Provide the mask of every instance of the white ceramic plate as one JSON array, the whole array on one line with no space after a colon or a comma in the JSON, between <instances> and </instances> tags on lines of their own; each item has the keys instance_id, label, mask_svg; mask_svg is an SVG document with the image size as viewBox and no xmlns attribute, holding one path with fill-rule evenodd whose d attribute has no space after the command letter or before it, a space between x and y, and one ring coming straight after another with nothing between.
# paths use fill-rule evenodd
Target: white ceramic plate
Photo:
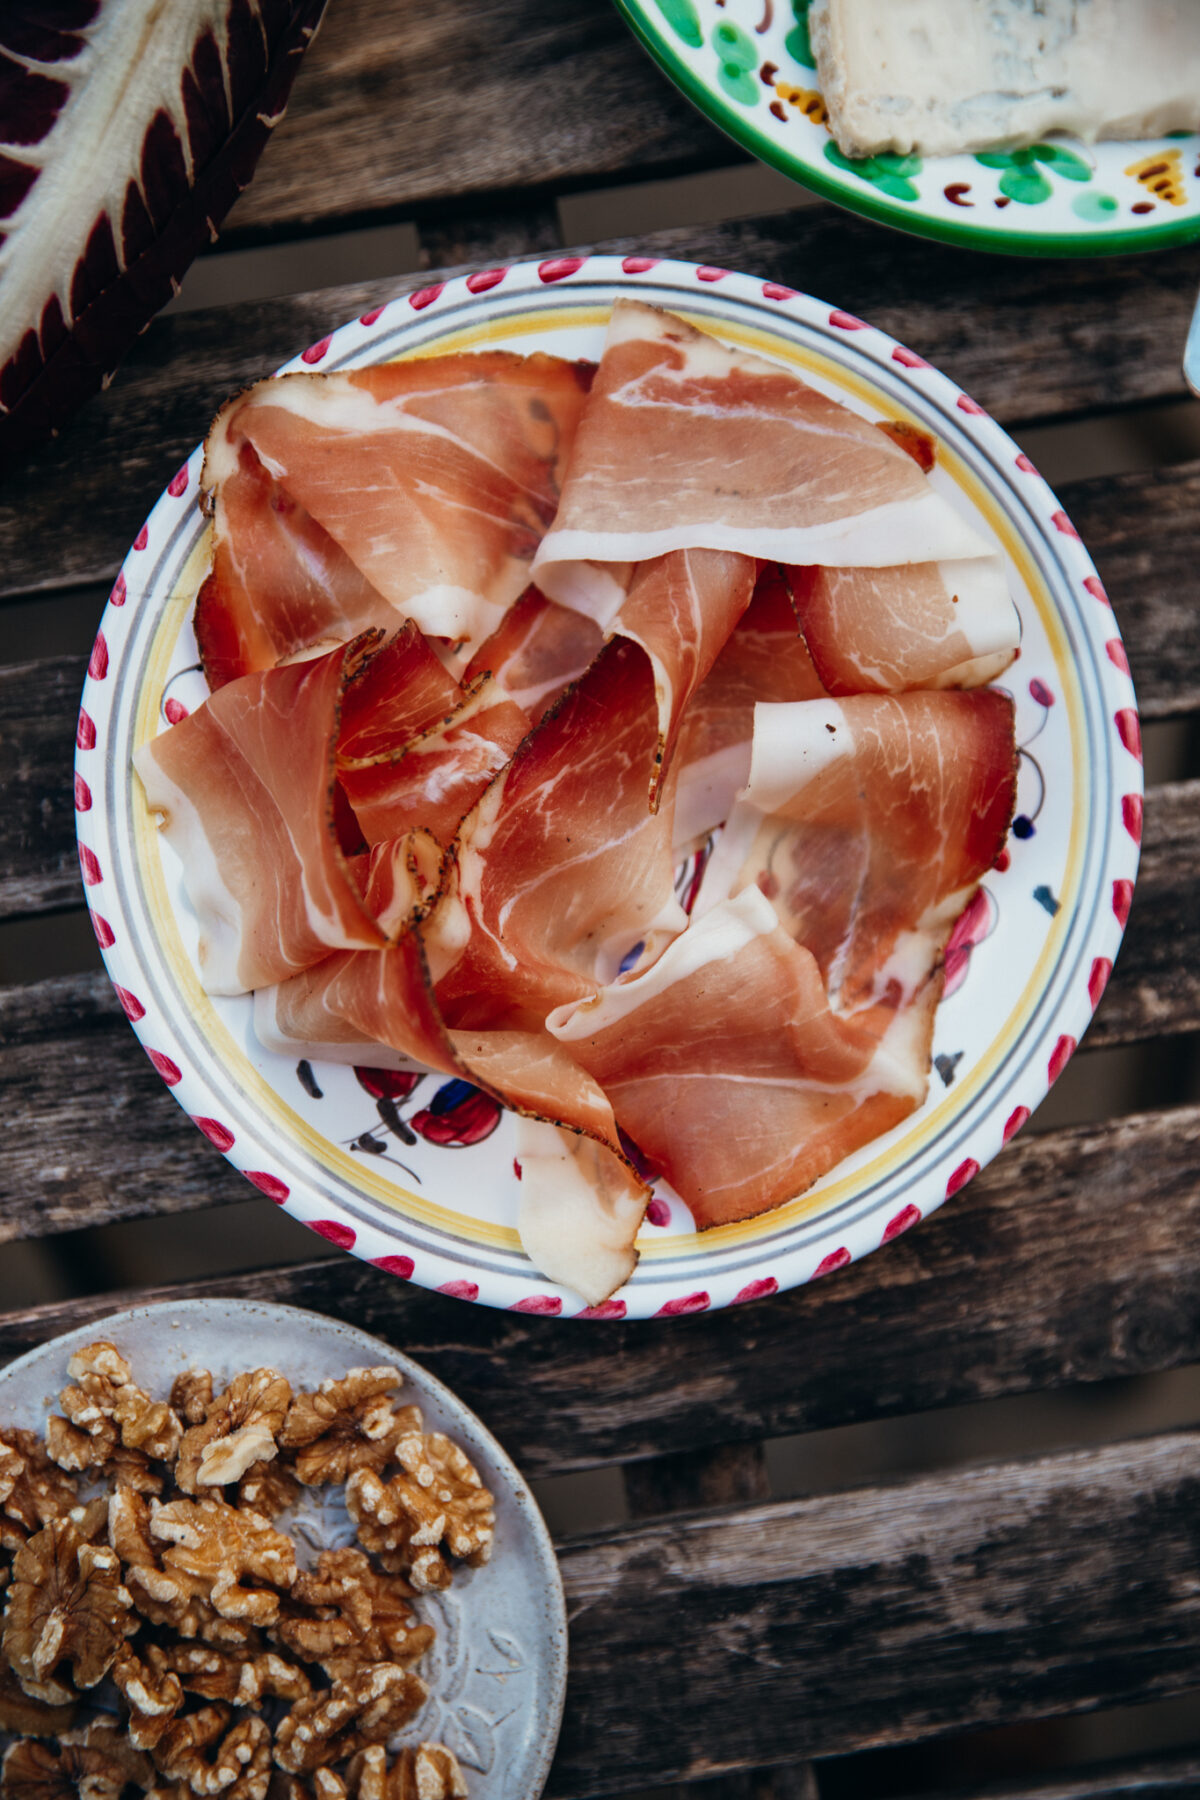
<instances>
[{"instance_id":1,"label":"white ceramic plate","mask_svg":"<svg viewBox=\"0 0 1200 1800\"><path fill-rule=\"evenodd\" d=\"M285 1306L235 1300L201 1299L124 1310L39 1346L0 1371L0 1422L41 1432L67 1378L67 1361L76 1349L100 1339L115 1343L132 1365L134 1378L155 1397L163 1397L177 1374L196 1365L211 1370L218 1391L236 1373L268 1363L287 1375L294 1389L310 1388L355 1366L395 1365L405 1378L400 1400L421 1405L427 1428L444 1432L465 1449L497 1503L494 1559L482 1568L461 1570L447 1592L421 1596L413 1603L438 1634L419 1671L430 1687L430 1700L397 1742L441 1741L454 1751L466 1773L473 1800L537 1800L550 1767L562 1717L567 1663L565 1603L555 1553L536 1503L513 1463L473 1413L443 1385L384 1341L315 1313ZM295 1536L301 1566L312 1566L321 1550L354 1542L353 1529L337 1489L305 1489L298 1504L280 1515L279 1526Z\"/></svg>"},{"instance_id":2,"label":"white ceramic plate","mask_svg":"<svg viewBox=\"0 0 1200 1800\"><path fill-rule=\"evenodd\" d=\"M913 233L969 247L1025 255L1089 255L1158 248L1200 236L1200 136L1185 132L1152 139L1091 145L1059 137L1027 149L929 158L888 154L852 161L841 154L828 129L808 32L809 0L615 0L634 32L661 68L706 116L756 156L839 205Z\"/></svg>"},{"instance_id":3,"label":"white ceramic plate","mask_svg":"<svg viewBox=\"0 0 1200 1800\"><path fill-rule=\"evenodd\" d=\"M498 346L598 357L613 297L629 293L676 310L731 342L775 358L869 417L904 418L936 434L940 454L933 480L954 506L1002 547L1023 630L1022 655L1008 674L1022 750L1015 834L953 947L927 1103L903 1125L844 1162L805 1196L760 1218L697 1235L681 1202L660 1189L639 1240L640 1266L601 1317L670 1316L757 1297L821 1276L898 1235L962 1186L1022 1124L1056 1077L1086 1026L1117 951L1132 891L1141 825L1140 745L1134 697L1116 624L1093 566L1053 494L1006 434L944 376L884 334L823 302L748 275L645 258L565 258L475 273L399 298L310 347L292 366L332 369L420 352ZM99 940L125 1009L157 1068L199 1127L260 1190L328 1239L425 1286L481 1303L558 1316L589 1316L578 1297L537 1275L517 1242L513 1122L473 1090L431 1074L403 1094L394 1079L264 1053L252 1033L250 999L212 999L201 990L195 963L196 927L173 854L160 840L130 766L133 750L206 694L190 623L191 600L204 569L204 524L196 507L199 449L172 481L135 541L102 621L83 698L76 780L81 864Z\"/></svg>"}]
</instances>

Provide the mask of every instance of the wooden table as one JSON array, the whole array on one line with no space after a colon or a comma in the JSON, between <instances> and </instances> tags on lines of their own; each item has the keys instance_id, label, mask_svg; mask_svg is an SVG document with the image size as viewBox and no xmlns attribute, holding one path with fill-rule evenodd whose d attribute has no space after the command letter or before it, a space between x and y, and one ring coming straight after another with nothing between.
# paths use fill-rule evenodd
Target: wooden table
<instances>
[{"instance_id":1,"label":"wooden table","mask_svg":"<svg viewBox=\"0 0 1200 1800\"><path fill-rule=\"evenodd\" d=\"M1131 1704L1200 1689L1200 1437L1188 1430L797 1501L770 1499L763 1441L789 1434L1172 1369L1200 1359L1200 1107L1188 1104L1073 1129L1026 1133L950 1205L885 1252L807 1289L714 1316L582 1330L445 1301L341 1255L200 1284L179 1281L167 1256L150 1298L213 1290L290 1301L352 1320L419 1357L482 1414L531 1477L621 1466L631 1523L560 1545L571 1616L571 1687L550 1794L583 1797L714 1778L713 1796L816 1794L810 1760L994 1724ZM414 221L429 268L558 249L555 195L732 163L740 158L653 70L604 0L336 0L226 246L403 219ZM1181 395L1179 357L1200 261L1188 250L1105 262L1016 262L938 248L812 204L780 216L656 234L647 249L758 272L860 312L928 355L1010 427L1080 418ZM39 594L46 646L56 646L54 620L96 615L134 529L227 394L412 278L160 318L106 393L0 491L0 586L6 606ZM102 973L39 978L0 991L4 1084L0 1233L8 1241L245 1201L248 1188L192 1128L145 1060ZM1147 721L1200 714L1200 463L1073 484L1063 495L1113 595ZM80 909L70 766L83 659L72 652L0 668L0 920L26 920ZM1148 792L1143 867L1121 962L1081 1052L1151 1041L1181 1054L1200 1023L1200 781L1184 780ZM1070 1774L1019 1791L1060 1795L1200 1792L1200 1755L1179 1752L1138 1770ZM0 1351L8 1357L129 1297L103 1294L0 1316Z\"/></svg>"}]
</instances>

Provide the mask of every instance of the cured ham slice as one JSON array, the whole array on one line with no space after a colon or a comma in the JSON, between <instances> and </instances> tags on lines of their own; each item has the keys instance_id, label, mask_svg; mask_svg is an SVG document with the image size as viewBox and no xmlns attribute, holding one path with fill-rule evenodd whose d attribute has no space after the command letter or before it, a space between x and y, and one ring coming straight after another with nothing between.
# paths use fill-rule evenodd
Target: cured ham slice
<instances>
[{"instance_id":1,"label":"cured ham slice","mask_svg":"<svg viewBox=\"0 0 1200 1800\"><path fill-rule=\"evenodd\" d=\"M498 629L475 651L464 673L464 682L483 672L495 676L536 725L570 685L584 673L601 650L605 638L594 621L547 598L532 584L506 614Z\"/></svg>"},{"instance_id":2,"label":"cured ham slice","mask_svg":"<svg viewBox=\"0 0 1200 1800\"><path fill-rule=\"evenodd\" d=\"M585 676L521 746L464 823L457 846L459 891L472 927L466 950L437 989L447 1016L457 1026L524 1023L540 1026L549 1008L584 995L615 974L623 959L642 943L647 954L683 927L686 918L673 893L672 798L669 790L657 815L649 812L646 797L659 739L653 673L642 649L619 637L607 646Z\"/></svg>"},{"instance_id":3,"label":"cured ham slice","mask_svg":"<svg viewBox=\"0 0 1200 1800\"><path fill-rule=\"evenodd\" d=\"M343 698L338 741L339 758L350 764L363 763L396 750L397 746L430 730L450 716L463 698L458 682L447 670L418 627L407 620L394 636L359 667Z\"/></svg>"},{"instance_id":4,"label":"cured ham slice","mask_svg":"<svg viewBox=\"0 0 1200 1800\"><path fill-rule=\"evenodd\" d=\"M257 989L254 998L254 1030L262 1046L277 1053L320 1061L400 1068L413 1067L412 1059L361 1035L341 1014L331 1011L326 1002L329 980L339 962L335 955L279 984ZM429 905L438 892L445 851L428 832L416 831L393 843L381 845L351 862L363 889L365 905L389 942L397 942Z\"/></svg>"},{"instance_id":5,"label":"cured ham slice","mask_svg":"<svg viewBox=\"0 0 1200 1800\"><path fill-rule=\"evenodd\" d=\"M334 822L335 748L339 702L345 682L378 641L367 636L314 661L242 677L139 750L133 758L150 806L163 814L162 833L182 862L184 887L198 916L200 977L209 993L236 994L276 982L324 958L331 949L380 946L386 937L369 911L337 838Z\"/></svg>"},{"instance_id":6,"label":"cured ham slice","mask_svg":"<svg viewBox=\"0 0 1200 1800\"><path fill-rule=\"evenodd\" d=\"M986 555L990 548L934 489L910 455L871 423L772 362L729 348L673 315L623 299L615 304L602 361L577 435L557 516L534 558L533 573L544 593L608 625L622 604L626 584L610 565L636 563L679 549L721 549L793 564L880 566Z\"/></svg>"},{"instance_id":7,"label":"cured ham slice","mask_svg":"<svg viewBox=\"0 0 1200 1800\"><path fill-rule=\"evenodd\" d=\"M641 564L634 573L627 596L613 624L613 632L642 647L653 671L658 724L658 744L651 781L651 805L657 807L664 779L672 760L686 708L751 599L757 569L753 558L725 552L683 550Z\"/></svg>"},{"instance_id":8,"label":"cured ham slice","mask_svg":"<svg viewBox=\"0 0 1200 1800\"><path fill-rule=\"evenodd\" d=\"M919 1104L925 1094L936 980L907 1008L877 1007L862 1019L839 1019L830 1009L816 960L782 929L769 902L753 885L691 924L647 972L620 980L589 1001L553 1012L547 1025L608 1093L623 1129L663 1172L690 1208L698 1229L752 1216L802 1193L841 1158L899 1122Z\"/></svg>"},{"instance_id":9,"label":"cured ham slice","mask_svg":"<svg viewBox=\"0 0 1200 1800\"><path fill-rule=\"evenodd\" d=\"M1011 698L994 690L819 700L757 707L750 779L708 867L695 909L700 915L727 895L757 884L792 936L812 952L834 1003L844 1011L862 1004L894 982L910 993L925 980L970 894L1003 846L1015 800L1016 761Z\"/></svg>"},{"instance_id":10,"label":"cured ham slice","mask_svg":"<svg viewBox=\"0 0 1200 1800\"><path fill-rule=\"evenodd\" d=\"M1007 587L1002 560L996 556L953 562L915 564L884 569L815 567L788 571L796 610L820 678L831 693L895 692L918 688L974 688L992 680L1013 662L1020 642L1020 622Z\"/></svg>"},{"instance_id":11,"label":"cured ham slice","mask_svg":"<svg viewBox=\"0 0 1200 1800\"><path fill-rule=\"evenodd\" d=\"M205 675L212 691L243 674L267 669L315 646L325 649L371 628L395 629L395 612L335 542L264 467L249 444L242 443L213 501L213 566L197 597L194 626Z\"/></svg>"},{"instance_id":12,"label":"cured ham slice","mask_svg":"<svg viewBox=\"0 0 1200 1800\"><path fill-rule=\"evenodd\" d=\"M737 795L749 779L755 703L761 700L779 702L824 697L827 692L814 668L794 612L787 582L777 563L761 566L751 601L689 705L683 721L678 754L679 770L675 822L676 854L682 855L728 817Z\"/></svg>"},{"instance_id":13,"label":"cured ham slice","mask_svg":"<svg viewBox=\"0 0 1200 1800\"><path fill-rule=\"evenodd\" d=\"M448 1031L438 1009L419 933L414 930L393 947L374 953L341 954L276 989L264 1024L295 1048L310 1034L348 1050L369 1043L387 1044L399 1067L415 1063L467 1079L522 1116L518 1152L523 1177L519 1228L526 1250L544 1274L577 1290L591 1305L603 1301L631 1274L637 1259L634 1243L650 1192L622 1151L610 1101L596 1082L546 1030Z\"/></svg>"},{"instance_id":14,"label":"cured ham slice","mask_svg":"<svg viewBox=\"0 0 1200 1800\"><path fill-rule=\"evenodd\" d=\"M458 826L495 775L502 769L528 731L528 717L497 682L482 676L463 692L461 700L448 719L389 753L362 762L339 755L339 779L368 843L380 843L419 826L429 831L442 843L450 843Z\"/></svg>"},{"instance_id":15,"label":"cured ham slice","mask_svg":"<svg viewBox=\"0 0 1200 1800\"><path fill-rule=\"evenodd\" d=\"M221 411L206 444L204 487L219 493L239 466L242 446L248 443L284 492L333 539L370 585L401 614L411 617L429 634L474 645L488 635L527 583L529 562L557 507L562 473L586 394L591 367L539 354L526 359L501 350L398 362L345 373L297 373L259 383Z\"/></svg>"},{"instance_id":16,"label":"cured ham slice","mask_svg":"<svg viewBox=\"0 0 1200 1800\"><path fill-rule=\"evenodd\" d=\"M338 780L368 844L385 843L419 827L429 831L440 841L448 844L460 822L529 730L528 717L499 684L482 674L463 687L447 672L414 623L407 621L401 631L373 657L347 691L338 743Z\"/></svg>"}]
</instances>

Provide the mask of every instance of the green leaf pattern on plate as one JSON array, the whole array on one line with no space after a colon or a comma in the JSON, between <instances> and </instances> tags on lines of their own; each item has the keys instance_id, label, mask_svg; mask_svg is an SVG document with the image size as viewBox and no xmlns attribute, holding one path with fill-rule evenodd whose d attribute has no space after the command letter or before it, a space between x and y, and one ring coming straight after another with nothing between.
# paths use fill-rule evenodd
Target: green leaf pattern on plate
<instances>
[{"instance_id":1,"label":"green leaf pattern on plate","mask_svg":"<svg viewBox=\"0 0 1200 1800\"><path fill-rule=\"evenodd\" d=\"M1033 146L1009 151L979 152L975 159L981 166L1001 172L999 184L1000 192L1015 202L1026 205L1037 205L1049 199L1054 190L1039 164L1047 167L1062 178L1075 182L1089 182L1094 171L1084 158L1062 145L1038 144Z\"/></svg>"},{"instance_id":2,"label":"green leaf pattern on plate","mask_svg":"<svg viewBox=\"0 0 1200 1800\"><path fill-rule=\"evenodd\" d=\"M724 19L713 29L711 41L719 61L718 78L721 86L730 96L744 105L751 106L757 104L759 88L755 75L758 59L757 49L750 37L730 19Z\"/></svg>"},{"instance_id":3,"label":"green leaf pattern on plate","mask_svg":"<svg viewBox=\"0 0 1200 1800\"><path fill-rule=\"evenodd\" d=\"M684 43L693 48L699 48L703 43L703 34L694 0L656 0L659 9L668 23Z\"/></svg>"},{"instance_id":4,"label":"green leaf pattern on plate","mask_svg":"<svg viewBox=\"0 0 1200 1800\"><path fill-rule=\"evenodd\" d=\"M815 69L816 65L811 43L808 19L811 0L791 0L795 24L784 39L786 51L804 68Z\"/></svg>"},{"instance_id":5,"label":"green leaf pattern on plate","mask_svg":"<svg viewBox=\"0 0 1200 1800\"><path fill-rule=\"evenodd\" d=\"M1083 254L1200 238L1200 171L1198 133L1177 133L1133 145L1117 142L1090 147L1057 138L1025 148L934 158L883 154L857 161L840 154L827 129L809 23L812 0L615 0L661 65L705 113L751 152L853 210L936 238L1012 253ZM1170 193L1138 180L1137 161L1182 152ZM1188 139L1173 150L1171 138Z\"/></svg>"},{"instance_id":6,"label":"green leaf pattern on plate","mask_svg":"<svg viewBox=\"0 0 1200 1800\"><path fill-rule=\"evenodd\" d=\"M920 156L880 153L867 159L849 159L831 138L824 147L825 158L836 167L856 175L892 198L910 202L918 199L918 189L909 178L920 173L923 166Z\"/></svg>"}]
</instances>

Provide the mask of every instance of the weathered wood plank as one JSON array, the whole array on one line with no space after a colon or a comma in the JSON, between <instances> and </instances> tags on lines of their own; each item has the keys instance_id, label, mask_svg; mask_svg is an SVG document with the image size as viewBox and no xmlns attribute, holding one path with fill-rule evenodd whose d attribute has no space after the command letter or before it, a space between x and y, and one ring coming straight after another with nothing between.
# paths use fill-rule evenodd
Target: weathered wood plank
<instances>
[{"instance_id":1,"label":"weathered wood plank","mask_svg":"<svg viewBox=\"0 0 1200 1800\"><path fill-rule=\"evenodd\" d=\"M1165 718L1200 708L1200 464L1192 463L1063 485L1059 495L1097 565L1113 603L1123 635L1143 718Z\"/></svg>"},{"instance_id":2,"label":"weathered wood plank","mask_svg":"<svg viewBox=\"0 0 1200 1800\"><path fill-rule=\"evenodd\" d=\"M701 116L654 67L607 0L440 0L435 8L415 7L400 0L337 0L305 59L286 114L248 190L227 220L225 242L283 230L331 228L497 189L542 185L552 190L742 161L745 154Z\"/></svg>"},{"instance_id":3,"label":"weathered wood plank","mask_svg":"<svg viewBox=\"0 0 1200 1800\"><path fill-rule=\"evenodd\" d=\"M678 1784L655 1790L652 1795L641 1796L641 1800L821 1800L818 1780L814 1767L808 1763L772 1769L760 1769L730 1774L711 1780Z\"/></svg>"},{"instance_id":4,"label":"weathered wood plank","mask_svg":"<svg viewBox=\"0 0 1200 1800\"><path fill-rule=\"evenodd\" d=\"M969 1727L1137 1702L1186 1691L1200 1683L1200 1433L1183 1433L1086 1452L945 1474L889 1487L626 1529L560 1547L571 1634L571 1665L563 1733L547 1793L573 1799L759 1765L766 1747L776 1759L827 1755Z\"/></svg>"},{"instance_id":5,"label":"weathered wood plank","mask_svg":"<svg viewBox=\"0 0 1200 1800\"><path fill-rule=\"evenodd\" d=\"M938 1800L1183 1800L1200 1792L1200 1753L1187 1751L1150 1757L1130 1758L1023 1780L988 1781L987 1785L938 1790ZM905 1796L902 1800L916 1800L916 1796Z\"/></svg>"},{"instance_id":6,"label":"weathered wood plank","mask_svg":"<svg viewBox=\"0 0 1200 1800\"><path fill-rule=\"evenodd\" d=\"M429 1365L476 1409L530 1474L551 1474L741 1442L1181 1366L1200 1359L1200 1106L1048 1135L1023 1135L942 1211L875 1256L822 1281L772 1300L708 1315L634 1325L572 1326L446 1301L349 1257L120 1295L99 1295L0 1316L0 1356L11 1357L67 1328L129 1304L201 1293L276 1299L358 1323ZM32 1230L29 1195L54 1159L54 1228L202 1203L206 1179L213 1199L245 1198L249 1189L206 1149L164 1090L118 1121L130 1160L117 1172L96 1176L97 1145L114 1139L100 1090L103 1052L75 1069L85 1093L75 1137L65 1150L38 1148L38 1121L18 1092L6 1117L20 1120L24 1157L6 1149L2 1190L6 1233Z\"/></svg>"},{"instance_id":7,"label":"weathered wood plank","mask_svg":"<svg viewBox=\"0 0 1200 1800\"><path fill-rule=\"evenodd\" d=\"M663 232L639 241L639 248L762 273L795 287L817 286L830 301L870 317L935 360L1004 421L1026 422L1182 394L1178 352L1191 310L1195 271L1187 249L1149 257L1044 263L986 257L921 242L819 207L706 229ZM159 318L139 342L105 395L97 397L66 430L7 481L0 497L0 540L7 546L0 592L14 594L111 578L142 518L226 397L356 312L428 282L429 275ZM540 210L529 224L534 254L544 228ZM466 248L448 226L441 241Z\"/></svg>"}]
</instances>

